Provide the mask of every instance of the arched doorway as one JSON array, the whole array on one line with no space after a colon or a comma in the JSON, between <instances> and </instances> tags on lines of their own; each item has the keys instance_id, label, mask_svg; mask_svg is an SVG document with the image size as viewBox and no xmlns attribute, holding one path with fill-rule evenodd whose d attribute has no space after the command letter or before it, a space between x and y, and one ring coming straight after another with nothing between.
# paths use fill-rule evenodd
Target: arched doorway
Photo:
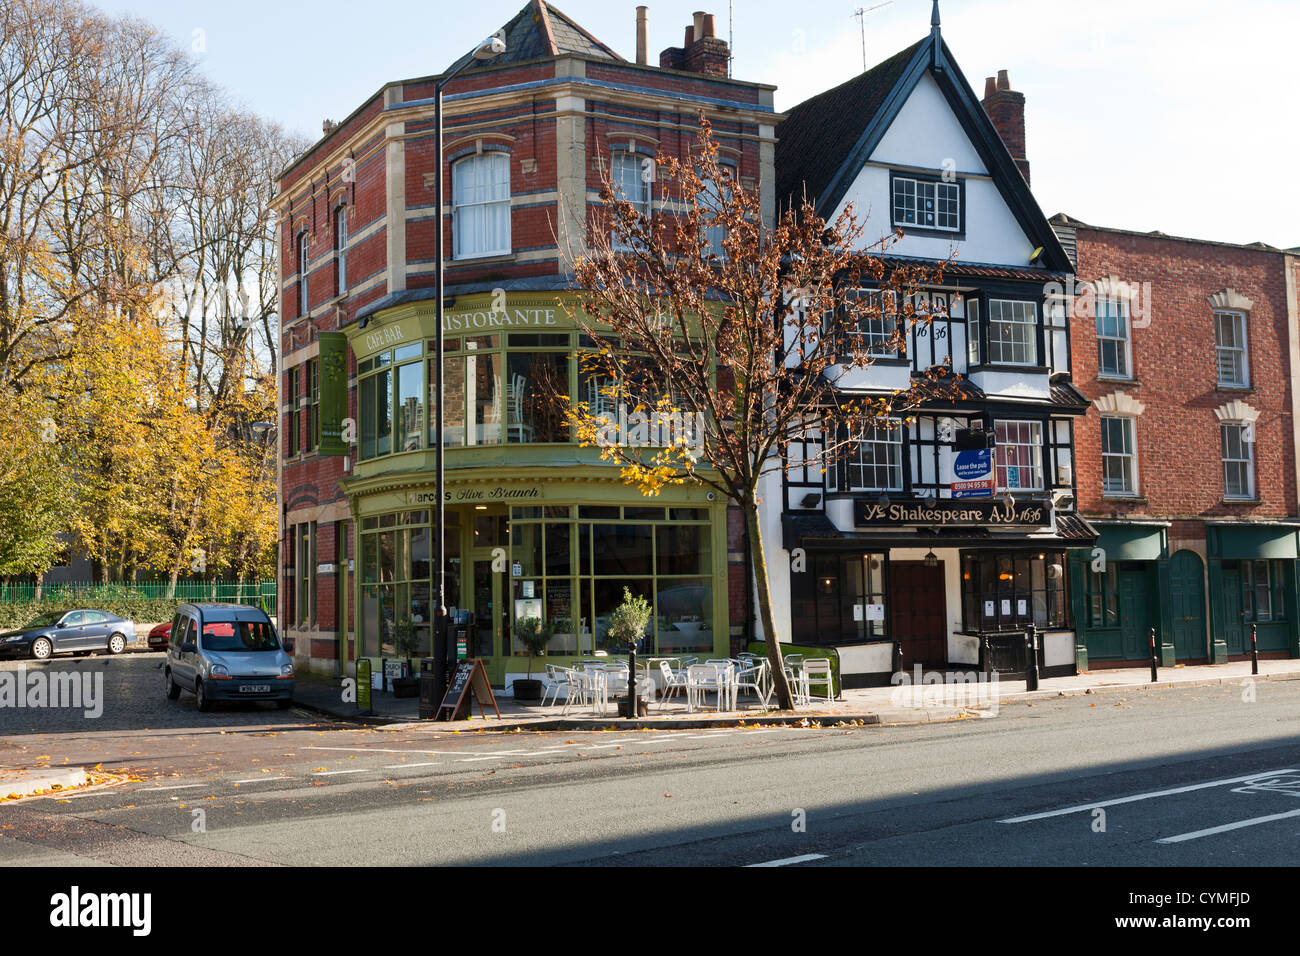
<instances>
[{"instance_id":1,"label":"arched doorway","mask_svg":"<svg viewBox=\"0 0 1300 956\"><path fill-rule=\"evenodd\" d=\"M1180 550L1172 556L1169 563L1170 589L1169 597L1172 622L1172 639L1177 660L1202 659L1207 657L1205 633L1205 592L1204 565L1199 555L1190 550Z\"/></svg>"}]
</instances>

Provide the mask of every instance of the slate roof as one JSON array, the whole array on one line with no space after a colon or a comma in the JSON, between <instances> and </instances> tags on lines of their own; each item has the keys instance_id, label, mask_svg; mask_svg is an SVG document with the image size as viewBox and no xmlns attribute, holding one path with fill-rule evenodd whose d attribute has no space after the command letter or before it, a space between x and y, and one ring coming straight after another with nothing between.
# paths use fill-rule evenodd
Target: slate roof
<instances>
[{"instance_id":1,"label":"slate roof","mask_svg":"<svg viewBox=\"0 0 1300 956\"><path fill-rule=\"evenodd\" d=\"M506 52L485 64L493 67L564 54L573 54L615 61L624 61L614 50L594 37L571 18L543 0L530 0L496 35L504 36L507 46ZM472 49L448 67L446 73L451 73L472 56Z\"/></svg>"},{"instance_id":2,"label":"slate roof","mask_svg":"<svg viewBox=\"0 0 1300 956\"><path fill-rule=\"evenodd\" d=\"M907 66L920 48L928 43L927 38L896 54L858 77L805 101L789 111L778 131L779 137L775 155L777 200L783 208L802 200L805 185L810 199L817 200L845 161L867 126L880 109L903 75Z\"/></svg>"}]
</instances>

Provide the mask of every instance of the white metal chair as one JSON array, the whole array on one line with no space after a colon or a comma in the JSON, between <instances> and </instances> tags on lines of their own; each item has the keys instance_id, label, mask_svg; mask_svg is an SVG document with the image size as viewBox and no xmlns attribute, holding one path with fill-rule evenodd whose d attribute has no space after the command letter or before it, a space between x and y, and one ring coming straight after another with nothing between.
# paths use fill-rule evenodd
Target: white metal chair
<instances>
[{"instance_id":1,"label":"white metal chair","mask_svg":"<svg viewBox=\"0 0 1300 956\"><path fill-rule=\"evenodd\" d=\"M543 707L547 705L547 696L551 695L551 704L553 705L558 702L558 695L561 688L566 689L566 700L569 695L571 686L568 676L569 670L559 665L546 664L545 686L541 703Z\"/></svg>"},{"instance_id":2,"label":"white metal chair","mask_svg":"<svg viewBox=\"0 0 1300 956\"><path fill-rule=\"evenodd\" d=\"M822 658L806 659L803 664L801 676L804 690L805 702L820 700L829 702L834 700L833 669L829 659ZM813 694L813 688L824 689L824 694Z\"/></svg>"},{"instance_id":3,"label":"white metal chair","mask_svg":"<svg viewBox=\"0 0 1300 956\"><path fill-rule=\"evenodd\" d=\"M767 679L767 662L751 658L747 658L744 665L736 673L736 694L746 689L752 690L762 703L764 707L767 707L771 692L770 683Z\"/></svg>"},{"instance_id":4,"label":"white metal chair","mask_svg":"<svg viewBox=\"0 0 1300 956\"><path fill-rule=\"evenodd\" d=\"M669 661L663 659L659 664L661 679L661 689L660 710L666 705L670 696L680 690L687 690L688 711L690 708L689 682L687 673L680 669L674 671Z\"/></svg>"}]
</instances>

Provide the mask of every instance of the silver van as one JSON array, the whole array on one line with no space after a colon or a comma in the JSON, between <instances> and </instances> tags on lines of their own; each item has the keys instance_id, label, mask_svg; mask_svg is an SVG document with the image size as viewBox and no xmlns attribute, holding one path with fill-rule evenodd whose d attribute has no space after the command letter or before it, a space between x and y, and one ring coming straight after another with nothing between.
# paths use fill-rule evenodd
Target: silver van
<instances>
[{"instance_id":1,"label":"silver van","mask_svg":"<svg viewBox=\"0 0 1300 956\"><path fill-rule=\"evenodd\" d=\"M181 604L173 620L163 670L167 699L177 701L183 689L196 694L198 710L207 712L216 701L252 700L274 700L282 710L292 704L294 684L293 642L281 643L268 616L259 608L235 604Z\"/></svg>"}]
</instances>

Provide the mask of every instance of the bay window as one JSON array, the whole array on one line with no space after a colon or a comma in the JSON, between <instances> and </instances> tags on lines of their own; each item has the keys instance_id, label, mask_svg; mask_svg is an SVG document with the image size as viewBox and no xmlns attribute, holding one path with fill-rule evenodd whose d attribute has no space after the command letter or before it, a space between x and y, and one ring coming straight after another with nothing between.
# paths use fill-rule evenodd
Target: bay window
<instances>
[{"instance_id":1,"label":"bay window","mask_svg":"<svg viewBox=\"0 0 1300 956\"><path fill-rule=\"evenodd\" d=\"M903 429L900 421L892 419L868 424L864 429L861 438L853 444L847 461L849 491L903 491L902 459L903 455Z\"/></svg>"},{"instance_id":2,"label":"bay window","mask_svg":"<svg viewBox=\"0 0 1300 956\"><path fill-rule=\"evenodd\" d=\"M994 364L1002 364L1034 366L1038 364L1037 304L1033 302L991 299L989 303L988 361Z\"/></svg>"},{"instance_id":3,"label":"bay window","mask_svg":"<svg viewBox=\"0 0 1300 956\"><path fill-rule=\"evenodd\" d=\"M1040 491L1044 489L1042 423L1037 421L998 421L995 426L996 446L996 476L998 491Z\"/></svg>"}]
</instances>

